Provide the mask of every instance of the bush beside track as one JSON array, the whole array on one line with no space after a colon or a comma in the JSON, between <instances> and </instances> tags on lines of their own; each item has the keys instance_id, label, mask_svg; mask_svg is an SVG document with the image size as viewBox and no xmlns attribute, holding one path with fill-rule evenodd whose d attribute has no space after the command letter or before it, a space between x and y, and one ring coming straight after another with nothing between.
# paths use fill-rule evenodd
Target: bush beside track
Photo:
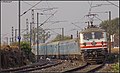
<instances>
[{"instance_id":1,"label":"bush beside track","mask_svg":"<svg viewBox=\"0 0 120 73\"><path fill-rule=\"evenodd\" d=\"M26 45L27 46L25 43L23 47L23 43L21 46L22 51L21 49L21 52L19 51L18 46L13 45L15 46L4 45L0 47L2 48L0 49L1 53L1 68L4 69L13 68L25 65L29 64L36 61L33 60L35 60L34 58L34 54L31 52L28 53L27 51L24 51L28 48L24 46Z\"/></svg>"}]
</instances>

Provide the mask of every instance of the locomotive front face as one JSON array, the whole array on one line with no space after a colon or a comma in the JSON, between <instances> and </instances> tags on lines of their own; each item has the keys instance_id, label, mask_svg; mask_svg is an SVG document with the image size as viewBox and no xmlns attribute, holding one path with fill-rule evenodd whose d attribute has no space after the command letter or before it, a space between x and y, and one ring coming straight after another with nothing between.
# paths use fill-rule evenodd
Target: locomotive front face
<instances>
[{"instance_id":1,"label":"locomotive front face","mask_svg":"<svg viewBox=\"0 0 120 73\"><path fill-rule=\"evenodd\" d=\"M105 32L101 30L100 31L96 29L97 30L87 30L86 32L86 30L82 32L80 32L80 45L81 53L84 54L84 59L88 61L86 62L90 62L90 60L93 61L93 60L97 61L101 61L105 60L105 57L107 49L107 43L106 32Z\"/></svg>"},{"instance_id":2,"label":"locomotive front face","mask_svg":"<svg viewBox=\"0 0 120 73\"><path fill-rule=\"evenodd\" d=\"M102 48L100 49L104 48L107 48L107 41L106 36L106 32L102 32L98 31L96 32L90 32L80 33L80 46L81 50L90 49L95 49Z\"/></svg>"}]
</instances>

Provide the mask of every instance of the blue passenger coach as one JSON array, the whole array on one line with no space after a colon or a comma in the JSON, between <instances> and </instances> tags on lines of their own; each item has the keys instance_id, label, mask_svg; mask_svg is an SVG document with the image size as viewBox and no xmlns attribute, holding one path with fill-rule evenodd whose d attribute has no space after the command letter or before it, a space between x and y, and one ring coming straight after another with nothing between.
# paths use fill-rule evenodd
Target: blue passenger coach
<instances>
[{"instance_id":1,"label":"blue passenger coach","mask_svg":"<svg viewBox=\"0 0 120 73\"><path fill-rule=\"evenodd\" d=\"M32 51L34 54L39 56L40 57L45 57L54 58L69 59L76 59L80 58L80 50L78 42L76 39L70 39L72 40L60 41L54 42L44 43L40 43L39 46L39 51L38 49L39 53L37 55L37 45L32 46Z\"/></svg>"}]
</instances>

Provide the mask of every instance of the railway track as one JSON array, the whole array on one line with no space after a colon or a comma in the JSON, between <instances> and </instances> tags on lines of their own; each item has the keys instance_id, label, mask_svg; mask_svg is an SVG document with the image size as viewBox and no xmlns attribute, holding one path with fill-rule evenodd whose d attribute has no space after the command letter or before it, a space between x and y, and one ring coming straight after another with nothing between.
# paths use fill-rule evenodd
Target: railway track
<instances>
[{"instance_id":1,"label":"railway track","mask_svg":"<svg viewBox=\"0 0 120 73\"><path fill-rule=\"evenodd\" d=\"M0 71L0 73L7 73L5 72L10 73L16 73L27 72L37 70L48 68L54 66L61 64L62 64L62 61L54 60L50 61L49 61L42 63L38 62L40 63L37 63L25 66L17 68L9 69L5 69Z\"/></svg>"},{"instance_id":2,"label":"railway track","mask_svg":"<svg viewBox=\"0 0 120 73\"><path fill-rule=\"evenodd\" d=\"M102 68L105 64L106 63L93 65L87 63L84 65L79 67L69 70L63 72L63 73L76 72L82 72L93 73Z\"/></svg>"},{"instance_id":3,"label":"railway track","mask_svg":"<svg viewBox=\"0 0 120 73\"><path fill-rule=\"evenodd\" d=\"M33 68L30 68L17 71L15 73L28 72L32 71L39 70L47 68L61 64L63 63L61 62L49 62L48 64L41 66L37 66Z\"/></svg>"},{"instance_id":4,"label":"railway track","mask_svg":"<svg viewBox=\"0 0 120 73\"><path fill-rule=\"evenodd\" d=\"M77 67L81 65L82 65L82 63L78 61L73 61L72 63L68 60L62 60L62 64L61 64L54 66L44 69L32 71L34 73L39 73L37 72L44 73L48 73L46 72L50 73L49 72L53 73L56 72L54 73L58 72L62 73L64 71L69 69L70 68L76 67L77 65Z\"/></svg>"},{"instance_id":5,"label":"railway track","mask_svg":"<svg viewBox=\"0 0 120 73\"><path fill-rule=\"evenodd\" d=\"M41 60L40 62L31 64L29 65L24 66L15 68L8 69L4 69L0 71L0 73L5 73L8 72L6 73L13 72L14 72L27 69L32 68L39 66L43 66L49 63L49 61Z\"/></svg>"}]
</instances>

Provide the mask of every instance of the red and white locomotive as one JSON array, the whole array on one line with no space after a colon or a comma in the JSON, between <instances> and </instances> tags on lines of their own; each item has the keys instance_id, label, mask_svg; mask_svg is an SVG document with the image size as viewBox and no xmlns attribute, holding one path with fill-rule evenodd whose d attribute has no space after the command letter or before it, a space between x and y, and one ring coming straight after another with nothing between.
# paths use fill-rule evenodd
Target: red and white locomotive
<instances>
[{"instance_id":1,"label":"red and white locomotive","mask_svg":"<svg viewBox=\"0 0 120 73\"><path fill-rule=\"evenodd\" d=\"M89 63L96 62L104 62L106 58L107 50L107 36L105 30L102 29L97 27L94 25L92 25L93 22L91 22L91 25L89 25L86 29L82 30L79 34L79 39L80 47L83 59L87 62Z\"/></svg>"}]
</instances>

